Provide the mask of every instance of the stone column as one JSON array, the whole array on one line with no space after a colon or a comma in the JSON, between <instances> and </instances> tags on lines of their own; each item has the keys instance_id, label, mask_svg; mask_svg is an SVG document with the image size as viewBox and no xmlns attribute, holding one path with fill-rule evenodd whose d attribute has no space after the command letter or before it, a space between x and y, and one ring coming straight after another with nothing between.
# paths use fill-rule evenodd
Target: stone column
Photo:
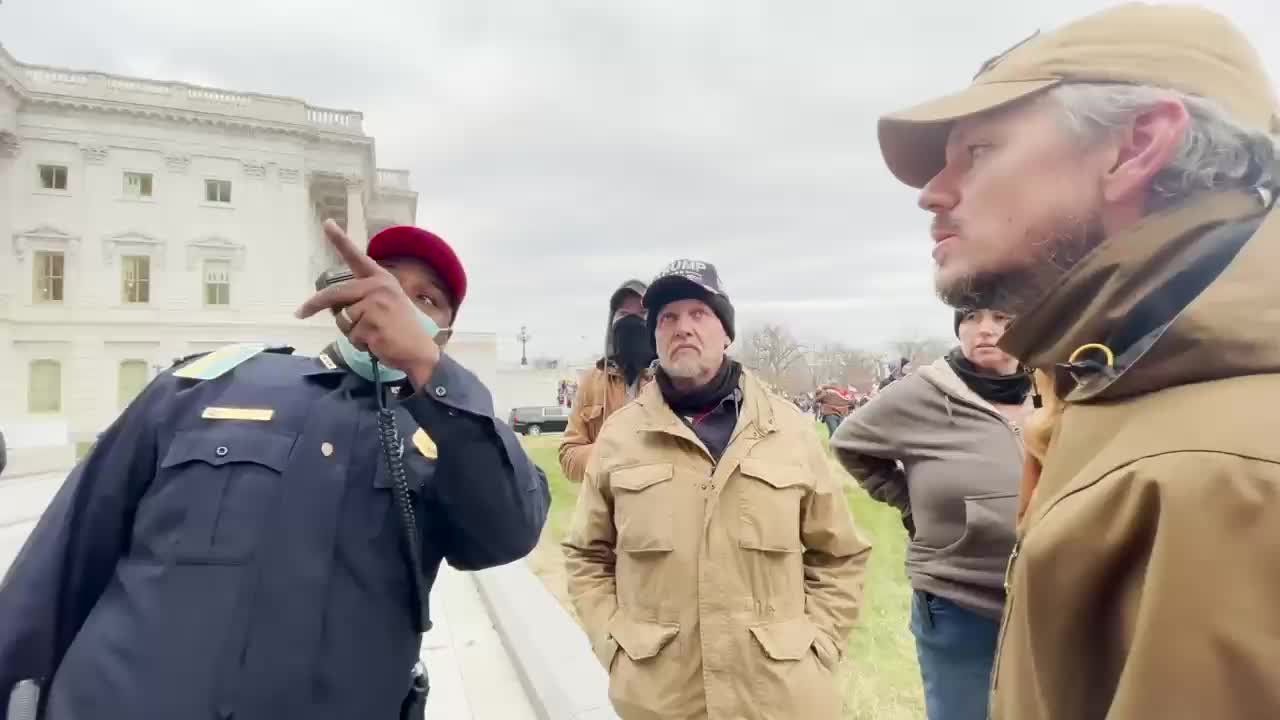
<instances>
[{"instance_id":1,"label":"stone column","mask_svg":"<svg viewBox=\"0 0 1280 720\"><path fill-rule=\"evenodd\" d=\"M367 244L368 238L363 192L364 184L363 179L357 176L348 176L346 180L347 194L347 234L361 249Z\"/></svg>"}]
</instances>

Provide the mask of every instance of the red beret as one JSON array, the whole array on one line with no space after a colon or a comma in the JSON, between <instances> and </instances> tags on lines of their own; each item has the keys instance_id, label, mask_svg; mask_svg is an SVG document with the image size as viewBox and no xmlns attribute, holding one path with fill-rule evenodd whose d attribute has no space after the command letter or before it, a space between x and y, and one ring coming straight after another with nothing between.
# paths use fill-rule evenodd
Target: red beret
<instances>
[{"instance_id":1,"label":"red beret","mask_svg":"<svg viewBox=\"0 0 1280 720\"><path fill-rule=\"evenodd\" d=\"M367 255L376 261L398 257L412 257L422 260L438 273L450 292L456 305L455 312L461 305L467 291L467 280L465 272L455 252L442 238L424 229L406 225L388 227L380 231L369 240Z\"/></svg>"}]
</instances>

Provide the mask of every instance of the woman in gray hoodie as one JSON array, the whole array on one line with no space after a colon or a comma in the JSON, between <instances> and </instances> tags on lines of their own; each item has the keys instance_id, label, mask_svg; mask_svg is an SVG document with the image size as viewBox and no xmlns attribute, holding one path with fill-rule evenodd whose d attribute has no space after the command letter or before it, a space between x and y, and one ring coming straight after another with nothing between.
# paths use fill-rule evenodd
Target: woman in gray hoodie
<instances>
[{"instance_id":1,"label":"woman in gray hoodie","mask_svg":"<svg viewBox=\"0 0 1280 720\"><path fill-rule=\"evenodd\" d=\"M1030 414L1030 378L1013 359L995 346L1011 318L990 310L957 310L954 323L960 346L945 357L883 389L874 400L849 415L830 441L838 459L873 498L899 508L911 538L905 566L914 591L911 628L916 640L929 720L986 720L988 687L1004 600L1003 573L1015 539L1014 522L1022 463L1021 423Z\"/></svg>"}]
</instances>

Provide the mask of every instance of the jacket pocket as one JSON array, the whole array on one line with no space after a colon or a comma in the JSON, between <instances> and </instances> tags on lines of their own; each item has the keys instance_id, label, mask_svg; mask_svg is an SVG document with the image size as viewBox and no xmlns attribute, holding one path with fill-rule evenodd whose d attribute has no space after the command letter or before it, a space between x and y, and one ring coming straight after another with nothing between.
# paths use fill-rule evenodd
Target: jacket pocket
<instances>
[{"instance_id":1,"label":"jacket pocket","mask_svg":"<svg viewBox=\"0 0 1280 720\"><path fill-rule=\"evenodd\" d=\"M799 617L793 619L751 626L749 630L768 657L777 661L796 661L804 659L813 651L817 635L817 629L807 617Z\"/></svg>"},{"instance_id":2,"label":"jacket pocket","mask_svg":"<svg viewBox=\"0 0 1280 720\"><path fill-rule=\"evenodd\" d=\"M604 639L596 643L592 643L592 651L607 672L611 671L614 659L619 651L620 647L615 638L611 635L607 635Z\"/></svg>"},{"instance_id":3,"label":"jacket pocket","mask_svg":"<svg viewBox=\"0 0 1280 720\"><path fill-rule=\"evenodd\" d=\"M937 555L955 555L980 558L989 557L1003 561L1015 541L1015 518L1017 506L1017 493L992 493L964 497L965 524L961 538L937 551Z\"/></svg>"},{"instance_id":4,"label":"jacket pocket","mask_svg":"<svg viewBox=\"0 0 1280 720\"><path fill-rule=\"evenodd\" d=\"M655 552L670 552L673 548L674 498L672 488L673 464L652 464L616 470L610 473L609 480L614 499L614 521L617 532L617 546L619 550L632 553Z\"/></svg>"},{"instance_id":5,"label":"jacket pocket","mask_svg":"<svg viewBox=\"0 0 1280 720\"><path fill-rule=\"evenodd\" d=\"M624 653L633 661L641 661L656 657L679 633L679 624L631 619L619 611L610 622L608 631L609 636Z\"/></svg>"},{"instance_id":6,"label":"jacket pocket","mask_svg":"<svg viewBox=\"0 0 1280 720\"><path fill-rule=\"evenodd\" d=\"M739 497L739 546L745 549L769 552L796 553L804 550L800 535L801 504L808 489L805 476L800 469L747 457L741 462L740 471L744 481Z\"/></svg>"},{"instance_id":7,"label":"jacket pocket","mask_svg":"<svg viewBox=\"0 0 1280 720\"><path fill-rule=\"evenodd\" d=\"M282 473L287 465L297 435L238 425L217 425L212 427L178 432L173 438L161 463L158 481L138 511L152 517L152 528L164 533L167 527L172 537L171 554L179 564L240 564L252 557L264 522L276 502Z\"/></svg>"}]
</instances>

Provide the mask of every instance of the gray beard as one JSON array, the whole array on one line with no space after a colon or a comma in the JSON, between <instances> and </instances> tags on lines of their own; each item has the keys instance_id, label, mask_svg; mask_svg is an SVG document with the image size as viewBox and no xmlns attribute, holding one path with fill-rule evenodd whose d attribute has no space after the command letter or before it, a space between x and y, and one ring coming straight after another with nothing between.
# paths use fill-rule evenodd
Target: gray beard
<instances>
[{"instance_id":1,"label":"gray beard","mask_svg":"<svg viewBox=\"0 0 1280 720\"><path fill-rule=\"evenodd\" d=\"M950 307L988 309L1017 316L1031 309L1049 289L1106 239L1100 216L1096 214L1086 222L1069 221L1061 225L1067 229L1042 234L1042 239L1033 241L1031 259L1022 266L999 272L980 272L959 279L947 285L937 285L936 291L939 298Z\"/></svg>"}]
</instances>

